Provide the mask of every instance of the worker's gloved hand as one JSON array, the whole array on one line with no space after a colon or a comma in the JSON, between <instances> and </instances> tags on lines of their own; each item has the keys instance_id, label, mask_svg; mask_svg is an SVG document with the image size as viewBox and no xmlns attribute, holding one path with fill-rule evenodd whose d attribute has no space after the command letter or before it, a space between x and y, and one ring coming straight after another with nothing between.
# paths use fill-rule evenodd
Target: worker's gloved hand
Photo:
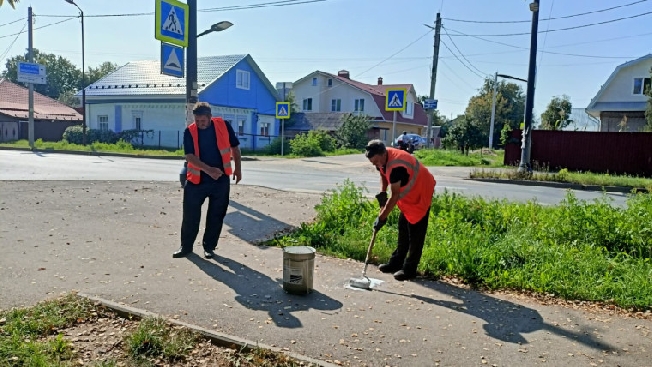
<instances>
[{"instance_id":1,"label":"worker's gloved hand","mask_svg":"<svg viewBox=\"0 0 652 367\"><path fill-rule=\"evenodd\" d=\"M383 208L386 204L388 200L388 197L386 192L380 192L374 197L376 198L378 202L380 207Z\"/></svg>"},{"instance_id":2,"label":"worker's gloved hand","mask_svg":"<svg viewBox=\"0 0 652 367\"><path fill-rule=\"evenodd\" d=\"M381 220L380 217L377 217L373 225L374 230L377 232L386 224L386 218L385 220Z\"/></svg>"}]
</instances>

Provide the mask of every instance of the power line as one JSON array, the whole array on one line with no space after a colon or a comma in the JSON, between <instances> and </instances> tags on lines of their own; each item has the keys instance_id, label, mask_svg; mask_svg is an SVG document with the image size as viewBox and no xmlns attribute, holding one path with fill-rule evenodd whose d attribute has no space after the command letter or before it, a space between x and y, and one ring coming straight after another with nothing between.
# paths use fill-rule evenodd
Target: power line
<instances>
[{"instance_id":1,"label":"power line","mask_svg":"<svg viewBox=\"0 0 652 367\"><path fill-rule=\"evenodd\" d=\"M444 41L441 41L442 44L447 48L456 59L470 71L479 77L483 79L486 77L484 76L479 74L474 70L472 69L457 56Z\"/></svg>"},{"instance_id":2,"label":"power line","mask_svg":"<svg viewBox=\"0 0 652 367\"><path fill-rule=\"evenodd\" d=\"M71 17L60 21L48 24L43 26L37 27L33 29L34 31L37 30L45 28L51 26L60 24L77 18L78 17ZM8 35L0 36L0 39L19 35L26 32L26 31L23 30L20 32Z\"/></svg>"},{"instance_id":3,"label":"power line","mask_svg":"<svg viewBox=\"0 0 652 367\"><path fill-rule=\"evenodd\" d=\"M19 18L21 19L18 19L14 21L3 24L0 24L0 28L1 27L9 25L14 24L23 20L25 19L23 18Z\"/></svg>"},{"instance_id":4,"label":"power line","mask_svg":"<svg viewBox=\"0 0 652 367\"><path fill-rule=\"evenodd\" d=\"M264 8L271 7L280 7L297 5L328 1L330 0L282 0L284 1L279 1L260 3L245 5L237 5L203 9L199 9L198 12L215 12L239 10ZM131 17L150 16L155 14L155 12L142 12L140 13L127 13L105 14L85 15L85 18L96 18L119 17ZM42 17L69 17L69 15L39 15Z\"/></svg>"},{"instance_id":5,"label":"power line","mask_svg":"<svg viewBox=\"0 0 652 367\"><path fill-rule=\"evenodd\" d=\"M589 55L578 54L566 53L562 53L550 51L539 51L539 52L551 54L570 56L581 57L593 58L616 59L631 59L639 57L637 56L611 56ZM498 44L517 49L529 50L529 48L518 46L513 45L499 41L491 40L474 35L469 35L462 32L450 29L446 29L461 35L467 36L488 42Z\"/></svg>"},{"instance_id":6,"label":"power line","mask_svg":"<svg viewBox=\"0 0 652 367\"><path fill-rule=\"evenodd\" d=\"M16 36L14 39L0 57L0 60L3 60L8 54L11 50L13 46L27 25L27 23L26 21L22 28L20 33L16 34Z\"/></svg>"},{"instance_id":7,"label":"power line","mask_svg":"<svg viewBox=\"0 0 652 367\"><path fill-rule=\"evenodd\" d=\"M539 31L538 33L556 32L565 31L583 28L611 23L617 22L619 21L632 19L647 15L652 14L652 11L647 12L631 16L618 18L605 21L575 26L544 31ZM498 34L474 35L467 35L465 36L488 37L507 37L514 36L531 35L531 32L524 32L520 33Z\"/></svg>"},{"instance_id":8,"label":"power line","mask_svg":"<svg viewBox=\"0 0 652 367\"><path fill-rule=\"evenodd\" d=\"M620 8L632 6L650 0L640 0L628 4L620 5L608 8L587 12L558 17L552 17L541 19L539 21L546 21L564 19L604 12L614 10ZM456 22L474 23L493 24L503 24L526 23L530 23L531 20L502 21L493 21L471 20L458 19L448 18L441 18L443 19Z\"/></svg>"},{"instance_id":9,"label":"power line","mask_svg":"<svg viewBox=\"0 0 652 367\"><path fill-rule=\"evenodd\" d=\"M470 66L481 74L488 75L488 74L483 72L473 65L464 55L455 43L452 38L446 30L445 28L444 31L444 32L448 37L453 45L457 50L459 53L469 65Z\"/></svg>"}]
</instances>

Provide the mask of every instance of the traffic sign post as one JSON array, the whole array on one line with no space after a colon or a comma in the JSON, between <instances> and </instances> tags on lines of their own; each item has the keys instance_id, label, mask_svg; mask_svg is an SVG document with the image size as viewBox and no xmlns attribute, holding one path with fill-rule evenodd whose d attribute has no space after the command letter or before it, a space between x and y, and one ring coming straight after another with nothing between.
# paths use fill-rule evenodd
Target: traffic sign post
<instances>
[{"instance_id":1,"label":"traffic sign post","mask_svg":"<svg viewBox=\"0 0 652 367\"><path fill-rule=\"evenodd\" d=\"M156 18L155 38L160 41L170 43L182 47L188 47L189 8L188 5L176 0L156 0L155 16Z\"/></svg>"},{"instance_id":2,"label":"traffic sign post","mask_svg":"<svg viewBox=\"0 0 652 367\"><path fill-rule=\"evenodd\" d=\"M393 112L392 139L391 144L393 144L396 136L396 129L397 111L404 111L406 107L407 90L403 88L399 88L397 89L387 89L385 94L386 98L385 109Z\"/></svg>"},{"instance_id":3,"label":"traffic sign post","mask_svg":"<svg viewBox=\"0 0 652 367\"><path fill-rule=\"evenodd\" d=\"M178 47L174 45L161 42L161 74L167 75L179 78L184 78L185 75L184 70L185 70L184 63L184 50L182 47Z\"/></svg>"},{"instance_id":4,"label":"traffic sign post","mask_svg":"<svg viewBox=\"0 0 652 367\"><path fill-rule=\"evenodd\" d=\"M23 62L18 62L18 70L17 81L30 84L47 84L46 66L35 63Z\"/></svg>"},{"instance_id":5,"label":"traffic sign post","mask_svg":"<svg viewBox=\"0 0 652 367\"><path fill-rule=\"evenodd\" d=\"M281 156L285 155L284 154L284 121L290 118L290 102L277 102L275 110L276 110L275 115L276 113L276 119L280 120L281 124Z\"/></svg>"}]
</instances>

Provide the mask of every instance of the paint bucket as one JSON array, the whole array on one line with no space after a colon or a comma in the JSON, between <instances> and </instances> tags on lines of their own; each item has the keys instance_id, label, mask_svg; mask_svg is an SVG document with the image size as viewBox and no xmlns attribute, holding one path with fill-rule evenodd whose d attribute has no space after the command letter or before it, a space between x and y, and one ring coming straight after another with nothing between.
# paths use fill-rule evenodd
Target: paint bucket
<instances>
[{"instance_id":1,"label":"paint bucket","mask_svg":"<svg viewBox=\"0 0 652 367\"><path fill-rule=\"evenodd\" d=\"M294 294L306 294L311 292L313 288L314 261L316 252L313 247L305 246L290 246L283 248L283 288L286 292Z\"/></svg>"}]
</instances>

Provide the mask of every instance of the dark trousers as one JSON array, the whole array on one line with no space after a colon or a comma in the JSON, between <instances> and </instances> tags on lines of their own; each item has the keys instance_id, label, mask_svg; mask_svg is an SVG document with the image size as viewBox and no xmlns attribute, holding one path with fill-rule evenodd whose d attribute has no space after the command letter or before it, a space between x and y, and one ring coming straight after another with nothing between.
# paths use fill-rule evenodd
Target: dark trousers
<instances>
[{"instance_id":1,"label":"dark trousers","mask_svg":"<svg viewBox=\"0 0 652 367\"><path fill-rule=\"evenodd\" d=\"M201 209L206 197L209 200L206 218L206 224L202 244L205 250L213 251L217 247L217 243L223 226L223 221L226 215L229 203L230 183L229 176L223 175L216 181L211 180L197 185L187 182L184 188L183 205L183 218L181 232L181 247L187 251L191 251L195 240L199 231L199 227L201 218Z\"/></svg>"},{"instance_id":2,"label":"dark trousers","mask_svg":"<svg viewBox=\"0 0 652 367\"><path fill-rule=\"evenodd\" d=\"M420 261L427 231L430 208L428 210L423 218L418 222L414 224L410 224L401 212L398 223L398 244L390 259L389 263L397 267L402 267L405 273L411 274L415 274Z\"/></svg>"}]
</instances>

